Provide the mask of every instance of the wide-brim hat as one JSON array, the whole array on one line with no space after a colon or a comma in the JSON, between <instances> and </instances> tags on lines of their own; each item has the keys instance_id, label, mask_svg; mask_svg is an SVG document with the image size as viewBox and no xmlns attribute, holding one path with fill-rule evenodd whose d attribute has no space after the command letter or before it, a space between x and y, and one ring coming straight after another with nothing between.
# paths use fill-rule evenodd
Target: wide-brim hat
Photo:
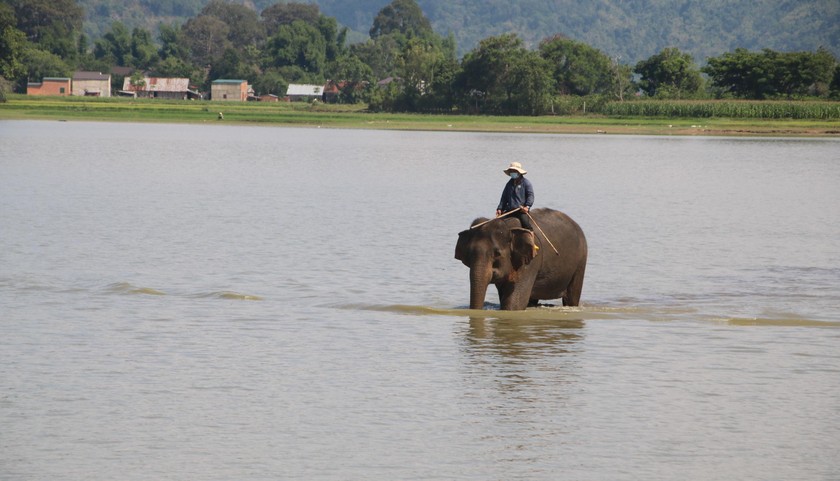
<instances>
[{"instance_id":1,"label":"wide-brim hat","mask_svg":"<svg viewBox=\"0 0 840 481\"><path fill-rule=\"evenodd\" d=\"M521 163L517 162L514 162L510 163L509 167L504 170L504 173L508 174L512 171L515 171L523 175L527 173L527 171L523 169Z\"/></svg>"}]
</instances>

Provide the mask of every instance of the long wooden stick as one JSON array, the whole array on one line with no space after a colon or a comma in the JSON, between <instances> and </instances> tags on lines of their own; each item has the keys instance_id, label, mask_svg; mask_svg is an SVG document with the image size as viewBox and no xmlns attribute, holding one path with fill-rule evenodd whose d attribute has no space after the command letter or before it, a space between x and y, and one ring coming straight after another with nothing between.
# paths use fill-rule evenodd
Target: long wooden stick
<instances>
[{"instance_id":1,"label":"long wooden stick","mask_svg":"<svg viewBox=\"0 0 840 481\"><path fill-rule=\"evenodd\" d=\"M477 224L470 227L470 230L473 229L480 227L492 221L500 219L504 217L512 214L522 209L521 207L520 207L513 210L507 212L496 217L492 219L487 220Z\"/></svg>"},{"instance_id":2,"label":"long wooden stick","mask_svg":"<svg viewBox=\"0 0 840 481\"><path fill-rule=\"evenodd\" d=\"M533 224L539 231L543 236L552 248L557 255L559 255L559 251L557 249L546 235L539 225L537 224L535 220L528 211L525 211L526 214L530 219Z\"/></svg>"}]
</instances>

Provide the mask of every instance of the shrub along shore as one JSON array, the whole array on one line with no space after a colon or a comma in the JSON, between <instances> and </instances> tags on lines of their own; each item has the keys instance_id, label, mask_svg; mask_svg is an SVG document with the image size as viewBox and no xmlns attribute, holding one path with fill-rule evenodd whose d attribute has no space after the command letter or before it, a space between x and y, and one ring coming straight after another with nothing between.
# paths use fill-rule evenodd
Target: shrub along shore
<instances>
[{"instance_id":1,"label":"shrub along shore","mask_svg":"<svg viewBox=\"0 0 840 481\"><path fill-rule=\"evenodd\" d=\"M364 105L334 105L321 103L176 101L121 98L61 97L36 97L21 95L10 95L5 103L0 103L0 120L18 119L74 121L119 121L175 123L248 124L260 125L409 130L508 132L670 135L717 135L840 136L840 102L722 101L677 101L659 100L612 102L603 107L602 113L593 113L550 116L490 116L447 114L368 113Z\"/></svg>"}]
</instances>

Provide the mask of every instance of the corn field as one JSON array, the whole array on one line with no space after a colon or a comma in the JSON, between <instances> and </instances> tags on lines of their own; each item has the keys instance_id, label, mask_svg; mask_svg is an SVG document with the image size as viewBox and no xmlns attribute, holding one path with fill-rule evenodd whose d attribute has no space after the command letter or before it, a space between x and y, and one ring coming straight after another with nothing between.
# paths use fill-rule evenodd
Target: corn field
<instances>
[{"instance_id":1,"label":"corn field","mask_svg":"<svg viewBox=\"0 0 840 481\"><path fill-rule=\"evenodd\" d=\"M602 106L599 113L610 116L634 116L680 118L736 118L759 119L804 119L827 120L840 119L840 102L822 101L683 101L658 100L654 101L638 101L610 102Z\"/></svg>"}]
</instances>

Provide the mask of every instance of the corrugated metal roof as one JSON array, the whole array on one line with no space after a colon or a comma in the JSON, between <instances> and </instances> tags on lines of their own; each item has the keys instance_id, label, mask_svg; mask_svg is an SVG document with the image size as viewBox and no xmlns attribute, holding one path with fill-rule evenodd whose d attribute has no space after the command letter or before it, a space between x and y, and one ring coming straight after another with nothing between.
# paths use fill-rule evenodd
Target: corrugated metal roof
<instances>
[{"instance_id":1,"label":"corrugated metal roof","mask_svg":"<svg viewBox=\"0 0 840 481\"><path fill-rule=\"evenodd\" d=\"M131 78L124 78L123 90L128 91L148 91L171 92L185 92L189 90L189 78L170 78L148 77L143 77L144 85L131 85Z\"/></svg>"},{"instance_id":2,"label":"corrugated metal roof","mask_svg":"<svg viewBox=\"0 0 840 481\"><path fill-rule=\"evenodd\" d=\"M211 82L214 84L241 84L246 81L244 80L230 79L218 79Z\"/></svg>"},{"instance_id":3,"label":"corrugated metal roof","mask_svg":"<svg viewBox=\"0 0 840 481\"><path fill-rule=\"evenodd\" d=\"M286 95L309 96L319 96L323 94L324 87L322 85L302 84L289 84Z\"/></svg>"},{"instance_id":4,"label":"corrugated metal roof","mask_svg":"<svg viewBox=\"0 0 840 481\"><path fill-rule=\"evenodd\" d=\"M98 81L106 80L110 80L110 75L104 74L100 72L84 71L76 71L73 75L73 80L81 81L82 80L100 80Z\"/></svg>"}]
</instances>

